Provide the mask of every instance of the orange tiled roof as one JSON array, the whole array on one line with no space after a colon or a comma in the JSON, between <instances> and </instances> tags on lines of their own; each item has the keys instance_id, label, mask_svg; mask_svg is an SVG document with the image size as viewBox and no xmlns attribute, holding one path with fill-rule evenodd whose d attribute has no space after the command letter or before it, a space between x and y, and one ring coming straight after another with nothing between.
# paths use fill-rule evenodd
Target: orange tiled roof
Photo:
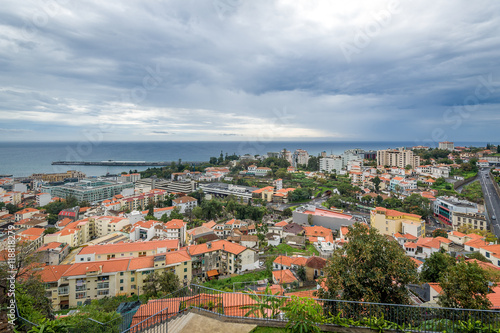
<instances>
[{"instance_id":1,"label":"orange tiled roof","mask_svg":"<svg viewBox=\"0 0 500 333\"><path fill-rule=\"evenodd\" d=\"M287 269L283 270L273 271L273 277L281 284L288 284L298 280L297 279L289 269Z\"/></svg>"},{"instance_id":2,"label":"orange tiled roof","mask_svg":"<svg viewBox=\"0 0 500 333\"><path fill-rule=\"evenodd\" d=\"M85 247L80 251L79 255L90 254L100 254L128 252L142 251L155 250L159 248L178 249L179 245L179 240L175 239L176 240L165 240L133 242L127 243L121 243L101 245L93 245Z\"/></svg>"},{"instance_id":3,"label":"orange tiled roof","mask_svg":"<svg viewBox=\"0 0 500 333\"><path fill-rule=\"evenodd\" d=\"M239 254L248 248L243 246L223 240L218 240L212 242L196 245L189 246L188 249L190 255L196 255L210 252L219 250L223 250L227 252L235 254ZM210 248L208 248L208 244L210 244Z\"/></svg>"}]
</instances>

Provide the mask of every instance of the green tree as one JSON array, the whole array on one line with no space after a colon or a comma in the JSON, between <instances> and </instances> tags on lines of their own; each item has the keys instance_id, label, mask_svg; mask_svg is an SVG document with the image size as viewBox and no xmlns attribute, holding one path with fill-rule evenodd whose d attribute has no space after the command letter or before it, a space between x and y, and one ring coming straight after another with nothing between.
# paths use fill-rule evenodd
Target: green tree
<instances>
[{"instance_id":1,"label":"green tree","mask_svg":"<svg viewBox=\"0 0 500 333\"><path fill-rule=\"evenodd\" d=\"M374 183L375 191L378 193L380 189L380 186L381 180L377 175L372 181L373 185Z\"/></svg>"},{"instance_id":2,"label":"green tree","mask_svg":"<svg viewBox=\"0 0 500 333\"><path fill-rule=\"evenodd\" d=\"M215 219L218 217L222 216L223 209L222 204L219 200L213 200L205 200L201 205L205 219L210 220Z\"/></svg>"},{"instance_id":3,"label":"green tree","mask_svg":"<svg viewBox=\"0 0 500 333\"><path fill-rule=\"evenodd\" d=\"M496 285L489 282L489 273L482 269L477 263L462 261L451 267L441 276L440 283L443 291L437 303L443 307L473 309L490 309L491 303L487 296L491 292L491 288Z\"/></svg>"},{"instance_id":4,"label":"green tree","mask_svg":"<svg viewBox=\"0 0 500 333\"><path fill-rule=\"evenodd\" d=\"M55 227L49 227L44 230L44 235L48 234L52 234L57 232L59 229Z\"/></svg>"},{"instance_id":5,"label":"green tree","mask_svg":"<svg viewBox=\"0 0 500 333\"><path fill-rule=\"evenodd\" d=\"M283 309L288 320L286 327L290 332L295 333L311 332L320 333L321 331L317 324L324 321L323 313L321 305L311 298L300 298L296 296L292 296Z\"/></svg>"},{"instance_id":6,"label":"green tree","mask_svg":"<svg viewBox=\"0 0 500 333\"><path fill-rule=\"evenodd\" d=\"M418 282L418 278L415 265L396 241L389 240L375 229L370 229L365 225L357 223L349 229L349 242L341 249L335 250L325 269L325 276L324 281L328 290L320 292L322 298L342 299L352 301L362 300L369 302L400 304L409 304L410 300L406 288L406 284Z\"/></svg>"},{"instance_id":7,"label":"green tree","mask_svg":"<svg viewBox=\"0 0 500 333\"><path fill-rule=\"evenodd\" d=\"M286 217L290 217L294 214L293 213L291 209L292 208L287 207L289 208L287 208L283 211L283 215Z\"/></svg>"},{"instance_id":8,"label":"green tree","mask_svg":"<svg viewBox=\"0 0 500 333\"><path fill-rule=\"evenodd\" d=\"M306 271L304 266L299 266L297 270L297 275L301 281L306 281Z\"/></svg>"},{"instance_id":9,"label":"green tree","mask_svg":"<svg viewBox=\"0 0 500 333\"><path fill-rule=\"evenodd\" d=\"M310 156L307 165L307 170L312 171L318 171L319 169L319 161L318 157L314 156Z\"/></svg>"},{"instance_id":10,"label":"green tree","mask_svg":"<svg viewBox=\"0 0 500 333\"><path fill-rule=\"evenodd\" d=\"M308 219L308 224L312 226L313 224L313 218L312 214L308 214L307 221Z\"/></svg>"},{"instance_id":11,"label":"green tree","mask_svg":"<svg viewBox=\"0 0 500 333\"><path fill-rule=\"evenodd\" d=\"M483 262L490 263L492 262L489 260L483 255L479 252L473 252L469 254L467 254L467 258L471 259L475 259Z\"/></svg>"},{"instance_id":12,"label":"green tree","mask_svg":"<svg viewBox=\"0 0 500 333\"><path fill-rule=\"evenodd\" d=\"M203 209L199 206L197 206L193 208L192 214L198 219L202 219L203 217Z\"/></svg>"},{"instance_id":13,"label":"green tree","mask_svg":"<svg viewBox=\"0 0 500 333\"><path fill-rule=\"evenodd\" d=\"M446 253L439 251L434 253L424 262L420 276L422 281L429 282L439 282L441 275L445 273L450 267L455 265L456 263L455 259Z\"/></svg>"},{"instance_id":14,"label":"green tree","mask_svg":"<svg viewBox=\"0 0 500 333\"><path fill-rule=\"evenodd\" d=\"M178 276L174 272L170 271L165 271L161 273L155 272L149 274L144 281L144 285L143 290L146 295L156 297L160 295L165 295L173 292L179 289L181 285Z\"/></svg>"},{"instance_id":15,"label":"green tree","mask_svg":"<svg viewBox=\"0 0 500 333\"><path fill-rule=\"evenodd\" d=\"M432 233L432 237L441 237L448 238L448 233L443 229L435 229Z\"/></svg>"},{"instance_id":16,"label":"green tree","mask_svg":"<svg viewBox=\"0 0 500 333\"><path fill-rule=\"evenodd\" d=\"M286 299L285 298L275 297L275 296L279 295L279 292L273 295L268 285L264 291L264 295L258 294L254 292L248 293L248 296L256 303L252 304L243 306L240 308L250 310L245 314L245 318L251 315L261 318L275 318L280 312L281 307L283 306Z\"/></svg>"}]
</instances>

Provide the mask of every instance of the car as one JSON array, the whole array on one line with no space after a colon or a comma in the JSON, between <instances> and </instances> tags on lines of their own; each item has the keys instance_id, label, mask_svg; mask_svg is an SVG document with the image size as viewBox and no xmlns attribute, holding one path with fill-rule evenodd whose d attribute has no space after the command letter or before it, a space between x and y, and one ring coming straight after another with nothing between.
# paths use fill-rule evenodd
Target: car
<instances>
[{"instance_id":1,"label":"car","mask_svg":"<svg viewBox=\"0 0 500 333\"><path fill-rule=\"evenodd\" d=\"M492 215L492 219L495 220L496 219L495 215Z\"/></svg>"}]
</instances>

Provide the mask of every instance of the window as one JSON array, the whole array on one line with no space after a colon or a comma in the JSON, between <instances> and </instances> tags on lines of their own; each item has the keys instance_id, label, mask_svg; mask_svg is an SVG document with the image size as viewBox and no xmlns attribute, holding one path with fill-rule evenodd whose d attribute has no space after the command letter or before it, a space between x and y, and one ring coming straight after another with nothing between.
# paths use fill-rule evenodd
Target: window
<instances>
[{"instance_id":1,"label":"window","mask_svg":"<svg viewBox=\"0 0 500 333\"><path fill-rule=\"evenodd\" d=\"M76 289L77 293L79 291L85 291L86 289L86 285L84 284L82 285L78 285L77 284Z\"/></svg>"},{"instance_id":2,"label":"window","mask_svg":"<svg viewBox=\"0 0 500 333\"><path fill-rule=\"evenodd\" d=\"M184 262L184 265L187 265L187 262Z\"/></svg>"},{"instance_id":3,"label":"window","mask_svg":"<svg viewBox=\"0 0 500 333\"><path fill-rule=\"evenodd\" d=\"M136 289L136 285L131 285L131 289Z\"/></svg>"},{"instance_id":4,"label":"window","mask_svg":"<svg viewBox=\"0 0 500 333\"><path fill-rule=\"evenodd\" d=\"M75 296L76 299L82 299L86 297L86 292L77 292Z\"/></svg>"},{"instance_id":5,"label":"window","mask_svg":"<svg viewBox=\"0 0 500 333\"><path fill-rule=\"evenodd\" d=\"M184 272L187 272L187 268L184 268Z\"/></svg>"},{"instance_id":6,"label":"window","mask_svg":"<svg viewBox=\"0 0 500 333\"><path fill-rule=\"evenodd\" d=\"M123 276L124 273L122 272L120 272L120 276Z\"/></svg>"},{"instance_id":7,"label":"window","mask_svg":"<svg viewBox=\"0 0 500 333\"><path fill-rule=\"evenodd\" d=\"M97 284L97 288L100 289L105 289L109 288L109 282L100 282Z\"/></svg>"},{"instance_id":8,"label":"window","mask_svg":"<svg viewBox=\"0 0 500 333\"><path fill-rule=\"evenodd\" d=\"M134 282L135 280L135 278L133 277L131 277L131 282Z\"/></svg>"},{"instance_id":9,"label":"window","mask_svg":"<svg viewBox=\"0 0 500 333\"><path fill-rule=\"evenodd\" d=\"M123 291L123 287L120 287L120 291Z\"/></svg>"},{"instance_id":10,"label":"window","mask_svg":"<svg viewBox=\"0 0 500 333\"><path fill-rule=\"evenodd\" d=\"M105 289L101 290L98 290L97 295L100 296L109 295L109 289Z\"/></svg>"},{"instance_id":11,"label":"window","mask_svg":"<svg viewBox=\"0 0 500 333\"><path fill-rule=\"evenodd\" d=\"M486 258L490 258L490 253L488 252L486 252Z\"/></svg>"}]
</instances>

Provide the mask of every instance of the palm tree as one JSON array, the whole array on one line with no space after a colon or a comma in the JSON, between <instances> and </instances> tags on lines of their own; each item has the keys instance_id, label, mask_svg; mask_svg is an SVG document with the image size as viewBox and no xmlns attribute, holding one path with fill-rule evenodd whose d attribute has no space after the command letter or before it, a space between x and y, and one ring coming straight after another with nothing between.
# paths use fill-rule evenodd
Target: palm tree
<instances>
[{"instance_id":1,"label":"palm tree","mask_svg":"<svg viewBox=\"0 0 500 333\"><path fill-rule=\"evenodd\" d=\"M286 298L279 297L279 292L273 295L268 285L264 291L264 295L261 295L254 292L247 294L256 303L247 305L240 307L243 309L250 309L244 316L247 317L253 314L257 317L262 318L274 318L280 313L280 309L284 304Z\"/></svg>"}]
</instances>

